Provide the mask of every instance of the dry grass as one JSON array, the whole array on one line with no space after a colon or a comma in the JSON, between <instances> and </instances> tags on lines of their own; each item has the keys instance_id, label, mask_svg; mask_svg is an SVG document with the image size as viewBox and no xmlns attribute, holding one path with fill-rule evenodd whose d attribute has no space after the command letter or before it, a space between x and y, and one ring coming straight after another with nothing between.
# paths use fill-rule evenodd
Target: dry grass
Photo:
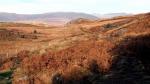
<instances>
[{"instance_id":1,"label":"dry grass","mask_svg":"<svg viewBox=\"0 0 150 84\"><path fill-rule=\"evenodd\" d=\"M21 23L9 22L0 22L0 27L38 27L38 26L30 24Z\"/></svg>"},{"instance_id":2,"label":"dry grass","mask_svg":"<svg viewBox=\"0 0 150 84\"><path fill-rule=\"evenodd\" d=\"M107 41L95 42L91 42L87 41L89 42L82 42L71 47L57 52L52 52L45 54L41 56L33 56L29 58L24 59L21 63L20 69L22 69L18 71L20 72L15 72L16 74L21 72L24 71L24 73L29 74L33 73L32 74L32 75L37 74L42 71L46 69L50 70L53 69L56 71L58 70L59 72L64 73L67 75L66 73L69 73L69 72L65 72L63 71L67 69L66 68L70 71L69 68L72 68L69 66L75 66L83 68L84 71L84 69L91 70L88 67L90 66L90 62L88 61L93 60L97 61L97 63L100 71L101 69L104 72L108 70L110 66L111 62L111 57L107 51L109 51L105 48L112 47L112 44L108 42ZM48 80L41 80L44 81L50 81ZM72 72L73 69L71 69L71 71ZM104 45L99 45L102 44ZM107 44L105 43L107 42ZM70 73L70 75L72 74ZM78 71L77 72L78 74Z\"/></svg>"},{"instance_id":3,"label":"dry grass","mask_svg":"<svg viewBox=\"0 0 150 84\"><path fill-rule=\"evenodd\" d=\"M104 73L108 72L111 66L113 60L114 54L110 53L110 51L114 46L114 45L119 43L127 36L136 36L132 38L140 43L145 43L140 41L136 39L136 37L143 38L142 36L144 36L150 33L149 25L150 19L149 14L143 14L145 15L140 15L129 17L122 17L99 21L87 22L82 23L78 24L72 24L68 26L62 27L8 27L5 29L12 30L17 30L25 33L26 34L30 34L37 35L39 39L30 39L32 40L27 39L15 41L4 41L0 42L1 50L0 48L1 53L4 52L4 54L8 52L14 52L15 49L17 52L12 54L20 52L15 59L20 60L18 65L14 64L16 68L13 75L13 84L29 84L27 83L35 84L50 84L55 82L65 82L65 84L69 84L73 82L77 84L77 83L81 84L81 82L84 84L85 80L94 73ZM9 65L17 62L10 60L15 57L13 56L3 59L9 59L4 64L2 69L11 67L14 65ZM109 28L105 28L107 24L112 25L116 25ZM131 43L127 41L127 44L134 44L136 46L136 42L132 41ZM60 80L56 81L55 77L59 76ZM37 33L33 33L36 29ZM127 49L123 47L123 51ZM120 50L115 52L121 52ZM28 51L21 51L26 50Z\"/></svg>"}]
</instances>

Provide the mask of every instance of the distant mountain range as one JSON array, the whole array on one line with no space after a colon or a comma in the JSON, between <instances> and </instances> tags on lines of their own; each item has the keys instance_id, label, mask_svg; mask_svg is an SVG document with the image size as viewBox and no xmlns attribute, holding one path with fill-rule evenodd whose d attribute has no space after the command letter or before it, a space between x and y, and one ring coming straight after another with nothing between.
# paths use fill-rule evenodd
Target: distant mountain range
<instances>
[{"instance_id":1,"label":"distant mountain range","mask_svg":"<svg viewBox=\"0 0 150 84\"><path fill-rule=\"evenodd\" d=\"M57 12L51 13L35 14L20 14L12 13L0 12L0 22L39 22L54 23L59 23L63 24L67 23L67 22L75 19L82 18L93 20L101 18L109 18L117 16L122 16L127 15L129 14L123 13L115 13L102 15L98 14L92 14L94 15L90 14L83 13L73 12Z\"/></svg>"},{"instance_id":2,"label":"distant mountain range","mask_svg":"<svg viewBox=\"0 0 150 84\"><path fill-rule=\"evenodd\" d=\"M107 14L93 14L97 17L102 18L111 18L119 16L128 16L133 14L125 13L109 13Z\"/></svg>"},{"instance_id":3,"label":"distant mountain range","mask_svg":"<svg viewBox=\"0 0 150 84\"><path fill-rule=\"evenodd\" d=\"M62 21L69 21L73 19L81 18L92 19L98 19L98 17L96 17L96 16L84 13L69 12L59 12L51 13L37 14L22 14L8 13L2 13L1 11L0 16L0 21L39 21L44 22L55 21L53 22Z\"/></svg>"}]
</instances>

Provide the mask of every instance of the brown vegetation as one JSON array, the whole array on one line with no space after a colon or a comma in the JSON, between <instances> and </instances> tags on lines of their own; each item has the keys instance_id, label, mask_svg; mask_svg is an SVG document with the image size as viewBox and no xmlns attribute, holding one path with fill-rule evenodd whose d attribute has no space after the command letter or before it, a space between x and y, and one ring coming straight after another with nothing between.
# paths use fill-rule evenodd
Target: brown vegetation
<instances>
[{"instance_id":1,"label":"brown vegetation","mask_svg":"<svg viewBox=\"0 0 150 84\"><path fill-rule=\"evenodd\" d=\"M19 53L14 57L13 56L8 59L4 62L0 62L2 64L0 68L2 70L7 67L8 68L16 66L13 75L13 84L97 84L101 83L106 84L110 84L113 82L121 84L127 83L132 84L137 81L140 82L144 80L145 74L148 75L149 73L149 57L150 29L149 23L150 21L150 16L148 12L147 14L143 14L134 16L126 17L115 18L107 20L87 22L76 24L71 24L66 27L60 28L54 28L48 29L44 27L43 29L39 28L23 29L33 34L39 36L39 38L30 40L26 39L28 41L32 41L27 45L30 45L29 48L24 48L28 50L25 50ZM32 51L28 51L31 48L38 45L42 46ZM22 47L28 47L26 45ZM0 59L0 60L4 60L4 58Z\"/></svg>"}]
</instances>

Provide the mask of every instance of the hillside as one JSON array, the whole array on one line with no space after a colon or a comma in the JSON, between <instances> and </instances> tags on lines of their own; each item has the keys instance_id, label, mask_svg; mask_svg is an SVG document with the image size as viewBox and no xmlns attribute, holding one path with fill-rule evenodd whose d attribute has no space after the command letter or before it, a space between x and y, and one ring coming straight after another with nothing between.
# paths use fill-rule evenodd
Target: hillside
<instances>
[{"instance_id":1,"label":"hillside","mask_svg":"<svg viewBox=\"0 0 150 84\"><path fill-rule=\"evenodd\" d=\"M141 14L132 16L118 17L108 19L100 20L94 20L90 21L86 19L78 19L67 25L63 27L50 27L52 28L44 27L29 27L29 31L21 27L13 27L13 28L23 32L28 35L31 34L39 37L35 39L26 39L8 42L1 40L0 45L3 49L0 50L3 53L0 59L1 61L0 70L2 74L6 74L9 76L3 77L3 75L0 79L0 83L6 80L8 80L14 84L102 84L149 84L150 76L150 67L149 63L150 57L149 59L150 51L150 12L145 14ZM18 50L15 54L13 51L17 49ZM11 27L7 27L7 29L13 29ZM38 32L33 33L33 30L35 30ZM5 51L8 54L4 54Z\"/></svg>"}]
</instances>

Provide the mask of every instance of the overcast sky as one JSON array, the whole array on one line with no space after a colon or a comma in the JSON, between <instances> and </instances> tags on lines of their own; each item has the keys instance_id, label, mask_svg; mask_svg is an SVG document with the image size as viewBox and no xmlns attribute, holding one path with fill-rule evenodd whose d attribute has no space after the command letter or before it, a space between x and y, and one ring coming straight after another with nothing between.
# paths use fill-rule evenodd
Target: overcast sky
<instances>
[{"instance_id":1,"label":"overcast sky","mask_svg":"<svg viewBox=\"0 0 150 84\"><path fill-rule=\"evenodd\" d=\"M133 13L137 13L150 12L150 0L0 0L0 12L8 12L12 13L27 14L45 13L50 12L69 12L83 12L92 14L95 13L105 14L106 13L115 13L120 12Z\"/></svg>"}]
</instances>

